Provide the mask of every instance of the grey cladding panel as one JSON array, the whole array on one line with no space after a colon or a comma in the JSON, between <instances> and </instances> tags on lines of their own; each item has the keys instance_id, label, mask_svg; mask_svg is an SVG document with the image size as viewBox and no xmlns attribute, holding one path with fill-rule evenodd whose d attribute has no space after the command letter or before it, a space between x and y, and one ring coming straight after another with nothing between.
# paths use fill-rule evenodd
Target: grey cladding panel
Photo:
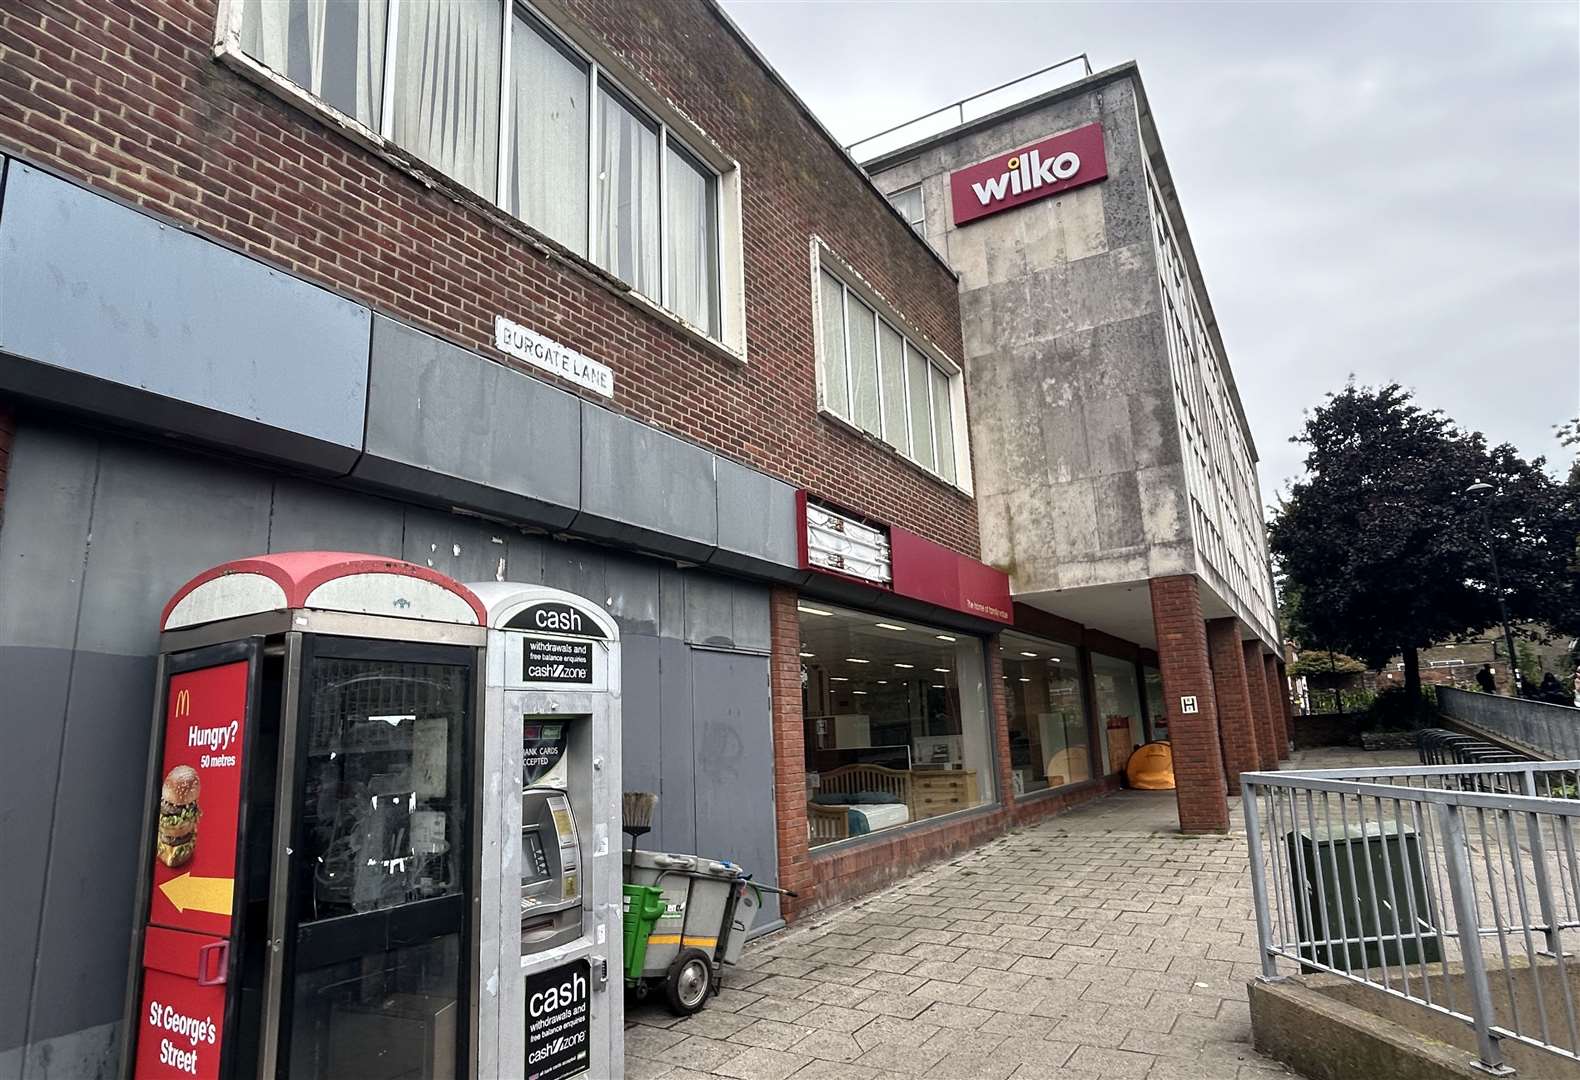
<instances>
[{"instance_id":1,"label":"grey cladding panel","mask_svg":"<svg viewBox=\"0 0 1580 1080\"><path fill-rule=\"evenodd\" d=\"M62 369L342 447L357 449L362 443L370 314L366 308L27 166L13 163L7 171L3 212L0 216L0 350Z\"/></svg>"},{"instance_id":2,"label":"grey cladding panel","mask_svg":"<svg viewBox=\"0 0 1580 1080\"><path fill-rule=\"evenodd\" d=\"M411 507L406 509L401 558L436 570L462 582L499 580L538 581L541 575L541 557L536 540L514 534L511 530L474 519ZM522 573L517 572L518 559L525 566Z\"/></svg>"},{"instance_id":3,"label":"grey cladding panel","mask_svg":"<svg viewBox=\"0 0 1580 1080\"><path fill-rule=\"evenodd\" d=\"M581 498L580 409L576 397L446 342L377 315L373 322L366 454L352 474L367 481L549 527L569 526Z\"/></svg>"},{"instance_id":4,"label":"grey cladding panel","mask_svg":"<svg viewBox=\"0 0 1580 1080\"><path fill-rule=\"evenodd\" d=\"M6 515L0 541L0 644L72 648L99 453L98 440L24 423L14 436L4 506Z\"/></svg>"},{"instance_id":5,"label":"grey cladding panel","mask_svg":"<svg viewBox=\"0 0 1580 1080\"><path fill-rule=\"evenodd\" d=\"M727 579L703 573L686 574L685 607L685 640L690 643L727 648L735 645L734 628L734 583Z\"/></svg>"},{"instance_id":6,"label":"grey cladding panel","mask_svg":"<svg viewBox=\"0 0 1580 1080\"><path fill-rule=\"evenodd\" d=\"M268 544L271 552L296 551L348 551L401 558L404 508L395 502L283 477L274 484Z\"/></svg>"},{"instance_id":7,"label":"grey cladding panel","mask_svg":"<svg viewBox=\"0 0 1580 1080\"><path fill-rule=\"evenodd\" d=\"M717 457L718 549L709 564L723 568L755 572L788 579L798 572L795 489L788 484L726 459Z\"/></svg>"},{"instance_id":8,"label":"grey cladding panel","mask_svg":"<svg viewBox=\"0 0 1580 1080\"><path fill-rule=\"evenodd\" d=\"M718 507L713 455L704 449L589 403L582 403L582 515L576 520L575 530L601 538L629 543L654 551L700 561L710 556L718 538Z\"/></svg>"}]
</instances>

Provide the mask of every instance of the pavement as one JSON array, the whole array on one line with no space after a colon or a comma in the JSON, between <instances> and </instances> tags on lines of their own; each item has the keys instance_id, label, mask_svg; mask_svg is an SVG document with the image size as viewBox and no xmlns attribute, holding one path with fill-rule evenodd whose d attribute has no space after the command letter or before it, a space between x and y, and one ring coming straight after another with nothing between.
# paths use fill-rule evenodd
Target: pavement
<instances>
[{"instance_id":1,"label":"pavement","mask_svg":"<svg viewBox=\"0 0 1580 1080\"><path fill-rule=\"evenodd\" d=\"M900 1080L1003 1080L1054 1077L1060 1080L1266 1080L1289 1071L1251 1049L1246 982L1259 972L1243 828L1225 836L1185 837L1178 833L1174 793L1125 791L994 840L879 892L754 943L724 978L724 990L698 1015L680 1021L650 1002L627 1010L627 1080ZM1415 755L1316 750L1298 755L1286 768L1405 764Z\"/></svg>"}]
</instances>

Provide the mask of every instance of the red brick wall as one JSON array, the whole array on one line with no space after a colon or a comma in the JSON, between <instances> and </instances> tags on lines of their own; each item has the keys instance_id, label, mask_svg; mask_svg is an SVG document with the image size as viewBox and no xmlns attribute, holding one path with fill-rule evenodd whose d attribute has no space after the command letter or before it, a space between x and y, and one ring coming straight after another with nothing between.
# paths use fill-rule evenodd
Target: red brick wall
<instances>
[{"instance_id":1,"label":"red brick wall","mask_svg":"<svg viewBox=\"0 0 1580 1080\"><path fill-rule=\"evenodd\" d=\"M1202 615L1197 580L1190 575L1151 579L1149 584L1172 751L1180 829L1185 832L1224 832L1229 828L1226 787L1206 629ZM1197 698L1199 712L1186 715L1181 709L1180 698L1189 694Z\"/></svg>"},{"instance_id":2,"label":"red brick wall","mask_svg":"<svg viewBox=\"0 0 1580 1080\"><path fill-rule=\"evenodd\" d=\"M1271 698L1267 691L1266 668L1261 659L1262 651L1260 643L1256 641L1248 641L1243 644L1245 664L1253 711L1255 715L1258 756L1258 767L1263 770L1276 768L1279 757L1277 751L1277 735L1272 721Z\"/></svg>"},{"instance_id":3,"label":"red brick wall","mask_svg":"<svg viewBox=\"0 0 1580 1080\"><path fill-rule=\"evenodd\" d=\"M1007 805L1013 802L1013 771L1008 730L1008 703L1004 685L1001 651L1001 637L995 635L987 639L986 651L987 655L986 673L994 751L997 758L997 793L1000 804Z\"/></svg>"},{"instance_id":4,"label":"red brick wall","mask_svg":"<svg viewBox=\"0 0 1580 1080\"><path fill-rule=\"evenodd\" d=\"M1232 617L1211 620L1206 624L1226 779L1230 793L1237 793L1240 772L1257 770L1261 766L1239 622Z\"/></svg>"},{"instance_id":5,"label":"red brick wall","mask_svg":"<svg viewBox=\"0 0 1580 1080\"><path fill-rule=\"evenodd\" d=\"M799 897L782 897L781 909L787 920L816 904L817 896L811 871L809 848L801 672L799 619L796 590L777 586L770 594L771 655L770 660L770 683L777 839L779 886L800 893Z\"/></svg>"},{"instance_id":6,"label":"red brick wall","mask_svg":"<svg viewBox=\"0 0 1580 1080\"><path fill-rule=\"evenodd\" d=\"M955 280L700 0L574 0L582 22L742 165L749 363L723 358L599 283L606 276L447 182L431 185L245 80L211 58L217 0L163 0L109 5L86 0L13 0L0 6L0 149L89 184L475 350L493 355L493 318L505 313L609 364L617 375L616 409L682 435L876 518L901 524L967 555L979 552L974 502L898 459L896 455L817 416L808 238L817 233L955 360L962 354Z\"/></svg>"}]
</instances>

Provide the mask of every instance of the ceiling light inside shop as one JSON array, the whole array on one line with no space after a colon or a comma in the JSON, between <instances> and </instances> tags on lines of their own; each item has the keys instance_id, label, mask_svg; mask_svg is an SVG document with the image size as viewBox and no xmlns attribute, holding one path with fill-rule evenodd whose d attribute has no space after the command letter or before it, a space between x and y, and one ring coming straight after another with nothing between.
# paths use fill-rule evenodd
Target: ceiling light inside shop
<instances>
[{"instance_id":1,"label":"ceiling light inside shop","mask_svg":"<svg viewBox=\"0 0 1580 1080\"><path fill-rule=\"evenodd\" d=\"M1021 656L1029 658L1036 658L1038 654L1034 652L1028 651L1021 651L1020 654Z\"/></svg>"},{"instance_id":2,"label":"ceiling light inside shop","mask_svg":"<svg viewBox=\"0 0 1580 1080\"><path fill-rule=\"evenodd\" d=\"M823 616L832 616L833 612L826 610L813 607L802 604L798 604L798 611L802 613Z\"/></svg>"},{"instance_id":3,"label":"ceiling light inside shop","mask_svg":"<svg viewBox=\"0 0 1580 1080\"><path fill-rule=\"evenodd\" d=\"M934 636L939 640L949 642L956 642L958 638L948 635L942 634L938 634Z\"/></svg>"},{"instance_id":4,"label":"ceiling light inside shop","mask_svg":"<svg viewBox=\"0 0 1580 1080\"><path fill-rule=\"evenodd\" d=\"M811 658L815 656L815 653L808 651L802 651L798 654L803 658Z\"/></svg>"},{"instance_id":5,"label":"ceiling light inside shop","mask_svg":"<svg viewBox=\"0 0 1580 1080\"><path fill-rule=\"evenodd\" d=\"M848 682L850 681L848 677L830 676L829 679L830 682Z\"/></svg>"},{"instance_id":6,"label":"ceiling light inside shop","mask_svg":"<svg viewBox=\"0 0 1580 1080\"><path fill-rule=\"evenodd\" d=\"M896 668L907 669L914 669L914 664L896 662L894 665Z\"/></svg>"},{"instance_id":7,"label":"ceiling light inside shop","mask_svg":"<svg viewBox=\"0 0 1580 1080\"><path fill-rule=\"evenodd\" d=\"M877 622L874 625L880 628L896 631L907 631L907 627L895 624L883 622Z\"/></svg>"},{"instance_id":8,"label":"ceiling light inside shop","mask_svg":"<svg viewBox=\"0 0 1580 1080\"><path fill-rule=\"evenodd\" d=\"M939 673L949 673L950 669L946 667L936 667L932 670Z\"/></svg>"},{"instance_id":9,"label":"ceiling light inside shop","mask_svg":"<svg viewBox=\"0 0 1580 1080\"><path fill-rule=\"evenodd\" d=\"M887 685L889 681L880 679L876 681L878 685Z\"/></svg>"},{"instance_id":10,"label":"ceiling light inside shop","mask_svg":"<svg viewBox=\"0 0 1580 1080\"><path fill-rule=\"evenodd\" d=\"M931 684L932 688L936 688L941 689L945 688L944 684Z\"/></svg>"},{"instance_id":11,"label":"ceiling light inside shop","mask_svg":"<svg viewBox=\"0 0 1580 1080\"><path fill-rule=\"evenodd\" d=\"M863 690L853 690L852 694L856 695L860 695L864 696L868 694L868 692Z\"/></svg>"},{"instance_id":12,"label":"ceiling light inside shop","mask_svg":"<svg viewBox=\"0 0 1580 1080\"><path fill-rule=\"evenodd\" d=\"M1029 677L1020 677L1019 681L1023 683L1028 683L1032 681Z\"/></svg>"},{"instance_id":13,"label":"ceiling light inside shop","mask_svg":"<svg viewBox=\"0 0 1580 1080\"><path fill-rule=\"evenodd\" d=\"M861 664L867 664L871 662L870 660L852 657L846 657L845 661L850 663Z\"/></svg>"}]
</instances>

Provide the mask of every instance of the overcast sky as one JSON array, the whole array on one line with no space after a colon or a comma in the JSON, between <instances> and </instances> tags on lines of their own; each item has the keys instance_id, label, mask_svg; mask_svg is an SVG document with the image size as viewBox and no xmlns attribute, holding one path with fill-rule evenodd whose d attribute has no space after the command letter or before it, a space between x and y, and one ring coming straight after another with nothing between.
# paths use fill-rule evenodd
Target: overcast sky
<instances>
[{"instance_id":1,"label":"overcast sky","mask_svg":"<svg viewBox=\"0 0 1580 1080\"><path fill-rule=\"evenodd\" d=\"M1451 4L956 3L724 0L729 12L831 131L847 143L1075 53L1087 52L1096 70L1130 59L1138 61L1261 458L1264 501L1300 471L1301 449L1287 441L1300 425L1302 412L1353 375L1364 384L1397 380L1465 426L1557 461L1563 454L1551 431L1580 408L1580 4Z\"/></svg>"}]
</instances>

